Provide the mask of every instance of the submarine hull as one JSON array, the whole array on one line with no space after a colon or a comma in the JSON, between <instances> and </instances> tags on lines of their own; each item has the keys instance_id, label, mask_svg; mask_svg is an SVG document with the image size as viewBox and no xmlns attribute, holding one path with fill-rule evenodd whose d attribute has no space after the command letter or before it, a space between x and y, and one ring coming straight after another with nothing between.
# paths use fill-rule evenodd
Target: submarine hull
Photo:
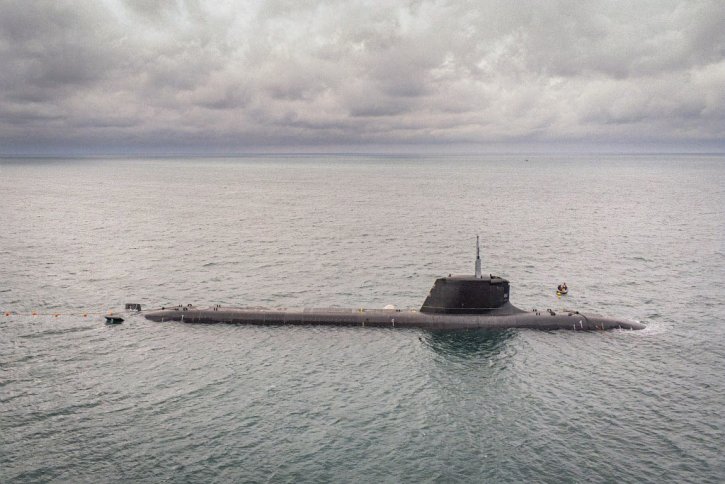
<instances>
[{"instance_id":1,"label":"submarine hull","mask_svg":"<svg viewBox=\"0 0 725 484\"><path fill-rule=\"evenodd\" d=\"M516 328L547 330L575 330L644 329L645 325L636 321L583 314L576 311L537 311L525 312L507 303L505 306L482 314L443 314L412 311L376 309L252 309L215 307L211 308L198 308L190 306L181 306L150 311L144 314L147 319L159 322L174 321L205 324L219 323L261 325L303 325L381 327L392 328L418 328L432 330L487 329L500 330Z\"/></svg>"}]
</instances>

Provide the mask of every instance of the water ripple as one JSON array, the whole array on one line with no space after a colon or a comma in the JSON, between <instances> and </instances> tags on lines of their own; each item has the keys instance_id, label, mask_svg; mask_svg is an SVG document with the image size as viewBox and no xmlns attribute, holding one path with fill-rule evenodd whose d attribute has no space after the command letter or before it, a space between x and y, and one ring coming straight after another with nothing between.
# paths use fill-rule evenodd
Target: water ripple
<instances>
[{"instance_id":1,"label":"water ripple","mask_svg":"<svg viewBox=\"0 0 725 484\"><path fill-rule=\"evenodd\" d=\"M383 157L102 160L2 164L0 255L4 286L0 291L0 308L17 313L0 319L0 480L6 482L68 481L449 482L722 482L723 475L725 319L724 162L714 157L558 157L472 156L387 159ZM512 301L523 308L569 307L645 321L646 330L581 333L525 331L438 333L350 328L212 326L151 322L130 313L122 325L106 326L98 314L85 319L71 314L102 313L131 301L150 307L186 303L256 306L419 307L435 276L471 272L472 235L482 235L484 267L512 279ZM551 289L563 279L572 288L567 298L557 299ZM31 312L62 314L31 317Z\"/></svg>"}]
</instances>

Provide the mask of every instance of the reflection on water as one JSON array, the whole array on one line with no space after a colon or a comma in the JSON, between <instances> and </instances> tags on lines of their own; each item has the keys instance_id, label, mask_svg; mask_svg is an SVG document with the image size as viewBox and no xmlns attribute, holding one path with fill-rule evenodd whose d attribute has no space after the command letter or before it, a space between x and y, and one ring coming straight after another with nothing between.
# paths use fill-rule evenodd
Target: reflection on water
<instances>
[{"instance_id":1,"label":"reflection on water","mask_svg":"<svg viewBox=\"0 0 725 484\"><path fill-rule=\"evenodd\" d=\"M437 353L449 357L472 358L485 358L497 356L505 349L507 344L516 334L516 330L482 330L437 331L428 333L421 340Z\"/></svg>"}]
</instances>

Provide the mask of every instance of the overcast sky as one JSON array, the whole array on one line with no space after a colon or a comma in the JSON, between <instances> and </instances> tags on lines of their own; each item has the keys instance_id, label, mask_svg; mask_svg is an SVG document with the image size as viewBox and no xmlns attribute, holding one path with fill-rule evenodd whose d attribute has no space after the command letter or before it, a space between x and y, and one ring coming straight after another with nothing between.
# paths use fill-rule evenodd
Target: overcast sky
<instances>
[{"instance_id":1,"label":"overcast sky","mask_svg":"<svg viewBox=\"0 0 725 484\"><path fill-rule=\"evenodd\" d=\"M273 1L113 0L0 0L0 153L243 152L265 150L345 151L427 149L550 150L574 148L682 151L725 151L725 0L592 1L369 1L277 0Z\"/></svg>"}]
</instances>

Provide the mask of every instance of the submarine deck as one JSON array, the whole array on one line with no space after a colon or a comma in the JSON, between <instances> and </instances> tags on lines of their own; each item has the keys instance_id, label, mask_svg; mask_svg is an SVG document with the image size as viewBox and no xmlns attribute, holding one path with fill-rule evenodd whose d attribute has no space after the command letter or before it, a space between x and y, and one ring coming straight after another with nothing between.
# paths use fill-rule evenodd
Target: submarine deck
<instances>
[{"instance_id":1,"label":"submarine deck","mask_svg":"<svg viewBox=\"0 0 725 484\"><path fill-rule=\"evenodd\" d=\"M504 329L521 328L547 330L567 329L572 330L641 329L646 327L637 321L609 318L597 315L587 315L574 311L535 310L527 312L507 303L500 308L492 309L480 314L450 314L428 313L411 310L373 309L340 309L336 308L312 309L270 309L221 307L199 308L189 305L148 311L145 315L147 319L158 322L175 321L205 324L219 323L261 325L307 325L415 328L434 330L461 329Z\"/></svg>"}]
</instances>

